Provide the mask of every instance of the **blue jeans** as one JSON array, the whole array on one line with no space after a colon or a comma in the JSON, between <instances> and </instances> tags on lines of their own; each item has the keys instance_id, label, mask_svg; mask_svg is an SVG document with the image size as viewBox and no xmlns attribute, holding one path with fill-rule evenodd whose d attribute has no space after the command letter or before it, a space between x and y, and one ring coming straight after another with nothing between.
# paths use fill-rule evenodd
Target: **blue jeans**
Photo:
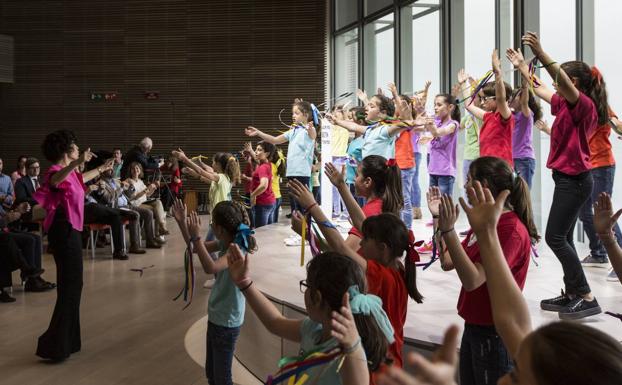
<instances>
[{"instance_id":1,"label":"blue jeans","mask_svg":"<svg viewBox=\"0 0 622 385\"><path fill-rule=\"evenodd\" d=\"M232 385L232 364L236 341L240 332L240 327L229 328L214 324L208 321L206 343L206 359L205 368L206 376L210 385Z\"/></svg>"},{"instance_id":2,"label":"blue jeans","mask_svg":"<svg viewBox=\"0 0 622 385\"><path fill-rule=\"evenodd\" d=\"M514 163L514 167L519 176L521 176L529 186L531 190L533 177L535 173L536 163L535 159L529 158L513 158Z\"/></svg>"},{"instance_id":3,"label":"blue jeans","mask_svg":"<svg viewBox=\"0 0 622 385\"><path fill-rule=\"evenodd\" d=\"M421 189L419 183L419 173L421 158L421 153L415 151L414 155L415 159L415 171L412 176L411 204L412 206L417 208L421 207Z\"/></svg>"},{"instance_id":4,"label":"blue jeans","mask_svg":"<svg viewBox=\"0 0 622 385\"><path fill-rule=\"evenodd\" d=\"M512 369L512 361L507 351L503 342L493 326L484 326L469 324L465 323L465 326L460 349L460 385L496 385L499 378L503 376Z\"/></svg>"},{"instance_id":5,"label":"blue jeans","mask_svg":"<svg viewBox=\"0 0 622 385\"><path fill-rule=\"evenodd\" d=\"M413 214L411 201L412 193L412 189L413 175L415 172L415 167L408 169L401 169L401 175L403 195L404 205L402 209L400 215L402 220L406 225L408 229L412 229Z\"/></svg>"},{"instance_id":6,"label":"blue jeans","mask_svg":"<svg viewBox=\"0 0 622 385\"><path fill-rule=\"evenodd\" d=\"M455 179L456 178L452 176L430 175L430 181L429 185L430 187L434 186L438 186L442 194L446 194L451 196L453 193L453 188Z\"/></svg>"},{"instance_id":7,"label":"blue jeans","mask_svg":"<svg viewBox=\"0 0 622 385\"><path fill-rule=\"evenodd\" d=\"M270 224L274 223L278 223L279 213L280 215L280 209L282 201L282 198L277 198L276 201L273 212Z\"/></svg>"},{"instance_id":8,"label":"blue jeans","mask_svg":"<svg viewBox=\"0 0 622 385\"><path fill-rule=\"evenodd\" d=\"M271 204L272 205L257 205L253 206L253 211L254 217L255 229L266 225L270 223L274 209L275 205Z\"/></svg>"},{"instance_id":9,"label":"blue jeans","mask_svg":"<svg viewBox=\"0 0 622 385\"><path fill-rule=\"evenodd\" d=\"M597 200L600 193L605 192L611 195L614 183L615 169L615 165L611 166L599 167L591 170L592 177L594 182L591 195L582 207L579 217L583 224L584 231L589 239L590 254L595 257L607 257L606 251L595 231L593 223L593 203ZM622 246L622 234L617 222L614 227L614 231L618 244Z\"/></svg>"}]
</instances>

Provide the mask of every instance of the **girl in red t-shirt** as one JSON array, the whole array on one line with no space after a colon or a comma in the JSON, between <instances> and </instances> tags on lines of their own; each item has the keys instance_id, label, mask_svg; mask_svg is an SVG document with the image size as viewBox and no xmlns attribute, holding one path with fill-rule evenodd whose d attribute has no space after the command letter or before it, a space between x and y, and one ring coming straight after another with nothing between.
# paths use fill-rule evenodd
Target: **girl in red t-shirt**
<instances>
[{"instance_id":1,"label":"girl in red t-shirt","mask_svg":"<svg viewBox=\"0 0 622 385\"><path fill-rule=\"evenodd\" d=\"M409 296L420 304L423 298L416 287L416 267L415 263L418 259L411 234L399 217L393 213L385 213L367 218L362 223L361 230L363 238L360 244L362 255L347 245L339 232L328 220L313 198L307 187L297 182L290 185L292 192L318 225L332 250L336 252L347 256L357 262L362 268L365 273L370 293L376 295L382 299L382 306L388 316L394 330L395 342L388 348L395 366L402 367L403 327L405 323L408 298ZM364 217L363 213L350 194L343 197L349 212L351 216ZM326 169L332 181L339 174L336 170ZM402 263L401 258L406 252L406 257Z\"/></svg>"},{"instance_id":2,"label":"girl in red t-shirt","mask_svg":"<svg viewBox=\"0 0 622 385\"><path fill-rule=\"evenodd\" d=\"M480 156L496 156L505 160L513 166L512 137L515 121L509 106L508 101L512 93L512 87L504 81L496 48L492 55L492 68L495 75L495 81L486 83L484 87L479 91L479 95L481 108L467 100L465 104L467 110L478 119L484 120L479 132ZM470 98L468 87L463 86L469 77L463 69L458 73L458 80L462 90L464 98Z\"/></svg>"},{"instance_id":3,"label":"girl in red t-shirt","mask_svg":"<svg viewBox=\"0 0 622 385\"><path fill-rule=\"evenodd\" d=\"M544 51L536 34L529 32L521 39L529 47L555 81L554 85L556 92L541 84L534 89L538 97L551 105L551 113L556 117L551 129L550 151L546 166L552 170L555 187L545 237L547 243L562 265L564 276L565 291L558 297L542 300L540 305L543 310L558 312L560 319L577 319L601 313L601 308L592 293L573 242L574 228L582 206L588 202L593 190L593 180L591 172L589 137L599 126L609 121L607 98L603 80L599 71L580 61L570 61L559 65ZM528 66L520 52L509 49L507 54L513 65L518 68L523 76L531 78Z\"/></svg>"},{"instance_id":4,"label":"girl in red t-shirt","mask_svg":"<svg viewBox=\"0 0 622 385\"><path fill-rule=\"evenodd\" d=\"M255 152L257 160L259 164L253 172L251 184L251 192L250 196L255 228L261 227L269 224L271 218L273 213L276 202L275 196L272 190L272 167L268 157L275 151L275 146L267 142L262 142L257 145Z\"/></svg>"},{"instance_id":5,"label":"girl in red t-shirt","mask_svg":"<svg viewBox=\"0 0 622 385\"><path fill-rule=\"evenodd\" d=\"M458 215L458 208L447 193L441 196L437 190L431 194L429 202L431 214L437 216L435 229L442 238L439 242L439 249L443 251L440 257L443 270L456 270L462 283L462 287L458 303L458 313L466 321L460 350L461 363L460 368L460 384L496 383L497 379L511 370L512 362L509 355L494 326L490 301L478 243L474 234L470 230L462 244L454 228ZM504 190L510 191L506 206L497 226L500 242L508 264L519 287L523 287L529 265L532 241L536 242L539 238L533 219L528 184L514 172L507 162L499 158L491 157L480 157L471 163L465 188L470 188L476 180L490 190L495 197Z\"/></svg>"},{"instance_id":6,"label":"girl in red t-shirt","mask_svg":"<svg viewBox=\"0 0 622 385\"><path fill-rule=\"evenodd\" d=\"M399 216L403 205L402 185L399 167L396 162L377 155L369 155L359 163L354 184L356 196L365 198L366 202L361 211L360 206L355 212L362 213L361 217L350 213L350 218L353 225L346 240L346 244L352 249L359 250L362 235L360 229L365 218L387 212L393 213ZM338 191L349 210L349 206L347 200L356 203L341 173L331 164L326 171L331 181Z\"/></svg>"}]
</instances>

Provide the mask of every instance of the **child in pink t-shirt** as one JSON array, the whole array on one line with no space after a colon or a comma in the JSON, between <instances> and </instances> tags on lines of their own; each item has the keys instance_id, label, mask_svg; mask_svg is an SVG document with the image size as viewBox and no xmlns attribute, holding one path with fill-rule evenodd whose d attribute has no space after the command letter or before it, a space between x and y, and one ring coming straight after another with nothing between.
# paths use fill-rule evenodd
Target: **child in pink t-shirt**
<instances>
[{"instance_id":1,"label":"child in pink t-shirt","mask_svg":"<svg viewBox=\"0 0 622 385\"><path fill-rule=\"evenodd\" d=\"M541 301L541 309L558 312L561 319L577 319L601 313L601 309L591 291L572 240L575 224L580 210L590 197L593 186L590 160L589 135L598 125L608 121L608 110L604 85L599 71L580 61L571 61L559 65L542 49L538 36L529 32L522 38L555 81L554 86L557 92L543 85L534 88L537 96L551 105L551 113L556 117L551 130L551 144L547 167L552 169L555 186L545 237L547 243L561 263L564 273L565 292L560 296ZM507 55L514 66L520 70L522 75L531 79L528 66L519 50L508 49Z\"/></svg>"},{"instance_id":2,"label":"child in pink t-shirt","mask_svg":"<svg viewBox=\"0 0 622 385\"><path fill-rule=\"evenodd\" d=\"M513 166L512 143L512 137L515 121L509 106L508 101L512 93L512 88L508 83L504 82L496 48L492 55L492 66L496 81L487 83L480 89L478 94L481 101L481 108L468 101L470 97L468 88L463 86L469 77L463 69L458 73L458 78L463 94L463 98L469 98L465 104L467 110L474 116L483 121L479 134L480 150L480 156L489 156L498 157L503 159Z\"/></svg>"}]
</instances>

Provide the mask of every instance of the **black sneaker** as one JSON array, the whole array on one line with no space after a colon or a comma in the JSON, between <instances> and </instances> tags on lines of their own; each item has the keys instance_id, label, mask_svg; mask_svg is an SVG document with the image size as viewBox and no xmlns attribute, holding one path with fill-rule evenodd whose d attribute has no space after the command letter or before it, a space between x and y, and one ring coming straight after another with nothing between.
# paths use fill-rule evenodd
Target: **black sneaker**
<instances>
[{"instance_id":1,"label":"black sneaker","mask_svg":"<svg viewBox=\"0 0 622 385\"><path fill-rule=\"evenodd\" d=\"M561 295L557 297L549 299L541 300L540 306L542 310L558 312L565 308L573 300L561 289Z\"/></svg>"},{"instance_id":2,"label":"black sneaker","mask_svg":"<svg viewBox=\"0 0 622 385\"><path fill-rule=\"evenodd\" d=\"M15 302L16 300L15 298L11 297L8 293L3 290L1 290L0 293L0 302L4 303L8 303Z\"/></svg>"},{"instance_id":3,"label":"black sneaker","mask_svg":"<svg viewBox=\"0 0 622 385\"><path fill-rule=\"evenodd\" d=\"M588 301L581 297L577 297L570 302L567 307L559 311L559 318L563 320L574 320L598 314L602 312L601 308L595 298L591 301Z\"/></svg>"},{"instance_id":4,"label":"black sneaker","mask_svg":"<svg viewBox=\"0 0 622 385\"><path fill-rule=\"evenodd\" d=\"M590 254L590 255L586 256L581 262L582 267L583 266L590 267L597 267L608 268L609 266L609 261L607 257L605 256L594 256Z\"/></svg>"}]
</instances>

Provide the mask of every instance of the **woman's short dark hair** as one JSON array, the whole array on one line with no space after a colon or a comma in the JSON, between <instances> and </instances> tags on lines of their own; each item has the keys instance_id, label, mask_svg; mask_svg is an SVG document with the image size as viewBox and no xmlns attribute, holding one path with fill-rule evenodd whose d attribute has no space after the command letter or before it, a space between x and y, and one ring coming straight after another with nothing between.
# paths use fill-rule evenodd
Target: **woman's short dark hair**
<instances>
[{"instance_id":1,"label":"woman's short dark hair","mask_svg":"<svg viewBox=\"0 0 622 385\"><path fill-rule=\"evenodd\" d=\"M74 133L69 130L57 130L47 135L45 138L41 148L44 155L47 160L54 163L58 162L63 156L65 154L69 152L71 145L75 143L77 139Z\"/></svg>"}]
</instances>

